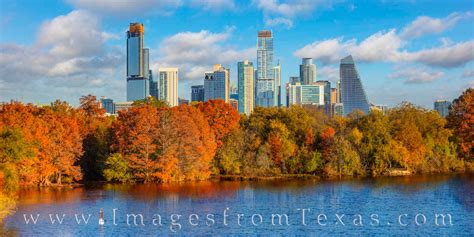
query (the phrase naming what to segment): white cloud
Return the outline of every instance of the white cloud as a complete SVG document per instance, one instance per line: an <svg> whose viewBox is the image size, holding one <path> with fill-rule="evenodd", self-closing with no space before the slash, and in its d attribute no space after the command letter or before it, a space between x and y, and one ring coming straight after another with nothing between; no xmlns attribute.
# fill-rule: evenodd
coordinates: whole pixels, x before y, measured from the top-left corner
<svg viewBox="0 0 474 237"><path fill-rule="evenodd" d="M102 81L107 81L108 85L114 84L118 73L122 71L120 67L125 60L121 50L106 45L107 41L115 37L112 34L102 31L99 20L93 15L81 10L77 10L42 23L35 41L30 45L8 44L0 44L0 76L3 80L2 88L11 88L7 90L2 90L0 100L8 100L17 96L37 92L39 87L46 87L45 91L55 93L56 98L62 98L72 96L76 99L80 96L77 92L85 92L84 88L94 88L97 92L97 82ZM75 89L76 93L67 94L63 88ZM36 97L40 95L32 95Z"/></svg>
<svg viewBox="0 0 474 237"><path fill-rule="evenodd" d="M393 73L388 75L388 78L395 79L402 79L407 83L411 83L418 84L431 82L436 80L439 79L444 76L444 72L438 71L433 72L429 72L428 69L417 68L413 67L405 68L397 67Z"/></svg>
<svg viewBox="0 0 474 237"><path fill-rule="evenodd" d="M161 67L178 67L180 71L181 80L202 80L205 71L211 71L212 65L218 63L228 67L233 66L239 61L246 59L252 59L256 56L255 48L237 49L226 42L232 34L234 28L231 28L219 33L214 33L206 30L202 30L198 32L181 32L166 38L161 43L159 47L159 53L160 57L156 59L152 66L154 72Z"/></svg>
<svg viewBox="0 0 474 237"><path fill-rule="evenodd" d="M282 0L284 1L276 0L253 0L253 4L259 9L263 11L265 19L265 24L268 26L274 26L280 24L290 28L293 24L293 20L297 17L306 16L313 12L318 8L331 6L331 1L327 0Z"/></svg>
<svg viewBox="0 0 474 237"><path fill-rule="evenodd" d="M451 14L444 18L434 18L426 16L421 16L404 28L401 33L401 38L406 39L410 39L420 37L424 35L431 34L438 34L454 26L458 21L467 19L473 16L471 12L458 13L460 12L456 12Z"/></svg>
<svg viewBox="0 0 474 237"><path fill-rule="evenodd" d="M339 79L339 70L337 67L331 66L322 66L324 67L317 68L317 79L320 80L327 80L333 82L331 83L336 83ZM334 85L333 87L335 87Z"/></svg>
<svg viewBox="0 0 474 237"><path fill-rule="evenodd" d="M450 45L443 44L442 46L429 49L425 49L417 51L407 51L404 47L406 43L397 35L395 30L393 29L387 32L378 32L358 43L356 39L352 39L345 41L341 38L335 38L322 41L316 41L301 48L294 52L294 56L301 58L306 57L311 57L318 60L324 64L335 63L345 56L350 54L354 56L355 60L363 62L378 62L382 61L389 62L416 62L431 66L443 67L447 68L461 66L474 59L474 40Z"/></svg>

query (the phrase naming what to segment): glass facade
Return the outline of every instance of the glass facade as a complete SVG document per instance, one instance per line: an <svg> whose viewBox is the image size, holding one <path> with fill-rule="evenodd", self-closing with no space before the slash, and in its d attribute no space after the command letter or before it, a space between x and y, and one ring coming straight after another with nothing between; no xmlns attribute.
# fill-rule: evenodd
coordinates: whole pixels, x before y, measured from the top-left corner
<svg viewBox="0 0 474 237"><path fill-rule="evenodd" d="M255 99L254 90L254 70L252 62L244 61L242 62L238 62L238 109L239 113L244 113L250 115L254 108L255 104L254 97Z"/></svg>
<svg viewBox="0 0 474 237"><path fill-rule="evenodd" d="M366 114L368 114L369 110L369 105L361 80L354 62L352 56L347 56L341 60L340 67L340 91L341 101L343 105L344 109L344 115L348 114L354 110L360 110Z"/></svg>
<svg viewBox="0 0 474 237"><path fill-rule="evenodd" d="M219 64L214 65L214 71L205 73L204 84L204 100L207 101L213 99L222 99L227 103L229 102L230 86L230 70L223 67Z"/></svg>
<svg viewBox="0 0 474 237"><path fill-rule="evenodd" d="M127 101L133 101L145 99L149 94L149 79L139 78L133 79L135 78L130 78L128 79L127 80Z"/></svg>
<svg viewBox="0 0 474 237"><path fill-rule="evenodd" d="M276 85L275 80L273 73L273 41L272 32L268 30L263 30L258 32L257 45L257 67L256 90L256 102L255 100L257 106L268 107L275 106L278 102L275 92Z"/></svg>
<svg viewBox="0 0 474 237"><path fill-rule="evenodd" d="M202 102L204 101L204 86L202 85L191 86L192 93L191 91L191 101L195 101Z"/></svg>
<svg viewBox="0 0 474 237"><path fill-rule="evenodd" d="M150 95L151 86L154 86L150 82L151 73L149 69L149 50L143 48L144 44L144 29L143 24L139 23L130 23L129 31L127 31L127 78L127 101L132 101L144 99Z"/></svg>
<svg viewBox="0 0 474 237"><path fill-rule="evenodd" d="M449 109L451 105L451 102L444 100L439 100L434 102L434 108L441 116L441 117L445 118L449 113Z"/></svg>
<svg viewBox="0 0 474 237"><path fill-rule="evenodd" d="M289 105L324 105L324 87L321 85L303 85L300 83L296 83L294 84L288 84L288 93Z"/></svg>
<svg viewBox="0 0 474 237"><path fill-rule="evenodd" d="M302 59L302 63L300 66L300 78L302 83L305 84L311 84L315 82L316 82L316 66L313 62L312 58L304 58Z"/></svg>
<svg viewBox="0 0 474 237"><path fill-rule="evenodd" d="M100 100L102 108L105 109L106 113L113 114L115 114L115 105L112 99L106 98L101 98Z"/></svg>

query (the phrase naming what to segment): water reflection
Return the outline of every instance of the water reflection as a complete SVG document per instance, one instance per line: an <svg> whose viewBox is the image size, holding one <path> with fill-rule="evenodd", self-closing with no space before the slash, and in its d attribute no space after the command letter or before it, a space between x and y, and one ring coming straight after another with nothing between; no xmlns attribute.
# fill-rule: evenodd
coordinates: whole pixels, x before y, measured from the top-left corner
<svg viewBox="0 0 474 237"><path fill-rule="evenodd" d="M311 208L314 212L331 214L344 213L348 216L359 214L367 216L373 213L378 213L386 218L385 222L402 213L406 213L412 217L420 212L430 215L438 211L450 213L457 218L467 216L466 220L455 219L458 224L451 229L446 229L441 235L457 233L461 230L467 229L467 233L474 233L471 226L474 221L474 181L470 175L438 175L428 176L393 177L389 178L338 180L273 180L251 181L211 181L191 183L156 185L152 184L138 185L95 184L72 188L36 188L24 189L19 192L18 213L7 219L0 236L17 234L24 235L35 233L34 230L44 233L56 233L58 227L47 224L47 219L33 228L24 224L22 213L41 213L46 215L53 210L73 217L76 212L92 213L96 224L98 212L103 207L106 226L77 226L73 219L63 225L60 234L108 236L112 234L134 234L137 230L126 226L124 220L119 220L119 226L113 228L106 223L112 218L112 211L115 207L122 219L126 213L141 213L149 220L156 213L166 216L175 212L183 215L213 213L218 218L222 218L222 211L227 207L233 212L269 214L275 212L292 212L292 218L297 217L296 208ZM207 235L212 234L258 233L259 229L247 230L227 228L213 229L203 228L185 229L181 234ZM412 226L407 229L393 227L387 231L383 228L364 230L360 233L364 235L372 233L389 234L419 233ZM294 226L289 229L293 234L303 234L307 231L318 232L323 231L316 226L309 227ZM149 224L139 230L141 234L166 234L167 229L154 229ZM437 229L424 228L420 233L435 234ZM281 228L272 233L281 234L288 233L288 229ZM342 229L335 228L329 229L337 233L348 233ZM353 232L362 230L348 227Z"/></svg>

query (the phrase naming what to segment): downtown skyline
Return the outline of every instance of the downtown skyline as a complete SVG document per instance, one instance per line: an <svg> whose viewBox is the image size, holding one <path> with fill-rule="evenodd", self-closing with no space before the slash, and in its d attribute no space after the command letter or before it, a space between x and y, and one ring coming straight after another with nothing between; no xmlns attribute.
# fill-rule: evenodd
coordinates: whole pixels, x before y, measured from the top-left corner
<svg viewBox="0 0 474 237"><path fill-rule="evenodd" d="M286 5L281 1L254 1L246 7L239 1L213 5L219 1L177 6L161 6L156 9L144 10L145 1L138 10L125 4L110 5L110 11L97 14L103 4L93 6L86 1L55 2L62 6L33 17L42 19L24 19L15 15L32 10L34 3L22 9L10 2L1 2L2 26L0 34L1 54L0 59L0 102L15 99L27 102L44 103L59 99L75 104L80 96L86 94L109 97L117 101L125 101L125 28L129 22L140 21L146 25L145 45L150 48L150 66L156 79L160 67L179 67L179 96L187 99L191 98L191 86L202 84L204 72L212 69L212 65L219 63L230 70L231 85L237 87L237 62L247 59L256 64L256 35L258 30L271 29L274 37L274 66L278 60L281 64L281 84L285 85L291 76L298 76L301 58L312 57L317 67L317 80L329 80L334 87L339 77L338 60L352 53L369 101L375 104L385 104L392 106L407 100L430 109L434 100L443 99L452 100L465 88L474 86L473 53L473 17L470 2L458 2L449 6L439 3L432 7L421 4L403 2L399 4L375 1L367 5L346 1L339 3L327 3L316 6L307 1L295 1L302 4ZM391 5L385 17L369 11L381 7ZM129 6L130 15L118 16L117 11ZM25 28L16 28L7 24L18 20ZM190 22L180 18L190 12ZM365 14L364 18L356 19L359 14ZM218 14L211 9L220 9ZM166 14L159 10L167 9Z"/></svg>

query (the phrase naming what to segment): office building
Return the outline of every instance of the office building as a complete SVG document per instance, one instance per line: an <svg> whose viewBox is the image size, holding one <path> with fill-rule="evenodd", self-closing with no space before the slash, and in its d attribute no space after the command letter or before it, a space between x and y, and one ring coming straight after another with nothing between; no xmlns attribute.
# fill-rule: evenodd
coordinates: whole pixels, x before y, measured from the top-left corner
<svg viewBox="0 0 474 237"><path fill-rule="evenodd" d="M237 110L238 110L238 107L239 101L235 99L229 99L229 104L234 108Z"/></svg>
<svg viewBox="0 0 474 237"><path fill-rule="evenodd" d="M188 100L184 98L178 98L178 105L188 105L189 104L189 100Z"/></svg>
<svg viewBox="0 0 474 237"><path fill-rule="evenodd" d="M115 114L118 114L120 110L121 111L126 111L132 107L133 102L129 101L125 102L116 102L114 103L115 107Z"/></svg>
<svg viewBox="0 0 474 237"><path fill-rule="evenodd" d="M302 63L300 66L300 79L302 83L306 85L311 84L316 82L316 66L313 62L312 58L304 58L302 59Z"/></svg>
<svg viewBox="0 0 474 237"><path fill-rule="evenodd" d="M150 91L150 95L154 97L154 98L158 100L159 99L158 86L158 81L155 80L152 73L152 70L149 70L149 75Z"/></svg>
<svg viewBox="0 0 474 237"><path fill-rule="evenodd" d="M294 84L288 84L288 102L289 106L294 105L313 105L324 106L324 86L315 84L311 85L304 85L298 82Z"/></svg>
<svg viewBox="0 0 474 237"><path fill-rule="evenodd" d="M445 118L449 113L449 109L451 105L451 102L444 100L438 100L434 102L434 110L436 110L441 116L441 117Z"/></svg>
<svg viewBox="0 0 474 237"><path fill-rule="evenodd" d="M289 107L290 106L289 93L290 85L296 85L296 83L300 83L300 78L295 76L290 76L288 84L287 82L285 87L286 91L286 107Z"/></svg>
<svg viewBox="0 0 474 237"><path fill-rule="evenodd" d="M256 106L269 107L275 106L279 102L275 94L276 82L273 73L273 41L272 32L268 30L263 30L258 32L257 45L257 67L256 90Z"/></svg>
<svg viewBox="0 0 474 237"><path fill-rule="evenodd" d="M191 101L194 102L203 102L204 100L204 85L196 85L191 87Z"/></svg>
<svg viewBox="0 0 474 237"><path fill-rule="evenodd" d="M281 107L281 67L279 61L277 65L273 68L274 84L275 85L274 92L275 90L274 96L276 99L275 103L276 102L275 106Z"/></svg>
<svg viewBox="0 0 474 237"><path fill-rule="evenodd" d="M325 114L329 116L331 112L331 85L329 81L325 81L321 80L319 81L313 82L312 84L320 85L323 89L324 99L324 110Z"/></svg>
<svg viewBox="0 0 474 237"><path fill-rule="evenodd" d="M143 24L139 23L130 23L129 30L127 34L127 101L132 101L144 99L150 94L149 69L149 50L144 47L144 29Z"/></svg>
<svg viewBox="0 0 474 237"><path fill-rule="evenodd" d="M331 110L332 108L331 117L336 116L343 116L344 111L343 104L341 103L333 103L335 104L331 104Z"/></svg>
<svg viewBox="0 0 474 237"><path fill-rule="evenodd" d="M339 103L338 94L337 88L331 88L330 103L332 104Z"/></svg>
<svg viewBox="0 0 474 237"><path fill-rule="evenodd" d="M230 88L230 70L224 67L220 64L215 64L212 72L206 72L204 80L204 99L205 101L217 99L222 99L227 103L229 102Z"/></svg>
<svg viewBox="0 0 474 237"><path fill-rule="evenodd" d="M104 111L109 114L115 114L115 106L113 100L105 97L101 97L100 101L101 105L102 108L106 110Z"/></svg>
<svg viewBox="0 0 474 237"><path fill-rule="evenodd" d="M255 95L254 90L255 86L254 77L254 70L252 62L246 60L242 62L238 62L238 109L239 113L243 113L249 115L250 115L253 110L255 106Z"/></svg>
<svg viewBox="0 0 474 237"><path fill-rule="evenodd" d="M341 60L340 67L340 85L341 101L343 105L344 109L344 115L348 114L354 110L359 110L368 115L369 109L369 105L368 100L366 95L358 72L353 59L350 55Z"/></svg>
<svg viewBox="0 0 474 237"><path fill-rule="evenodd" d="M179 82L178 73L178 68L160 68L159 71L159 76L158 89L159 99L167 102L169 106L174 107L172 106L177 106L179 105L178 100L178 80Z"/></svg>

